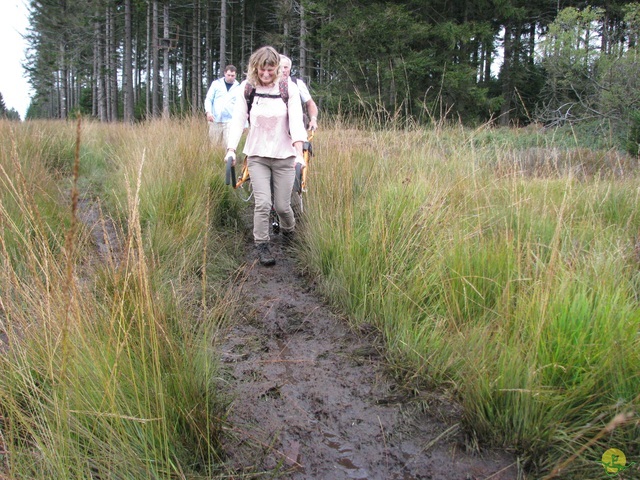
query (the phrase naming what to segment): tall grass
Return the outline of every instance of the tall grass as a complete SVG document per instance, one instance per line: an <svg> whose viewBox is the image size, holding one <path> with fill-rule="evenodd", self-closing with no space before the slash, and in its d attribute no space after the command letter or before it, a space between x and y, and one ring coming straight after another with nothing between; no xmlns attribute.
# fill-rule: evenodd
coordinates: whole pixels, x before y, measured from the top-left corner
<svg viewBox="0 0 640 480"><path fill-rule="evenodd" d="M232 310L235 298L224 284L235 264L234 232L222 227L234 222L234 213L203 129L194 121L129 126L83 123L78 136L75 124L31 122L19 125L0 122L0 182L0 308L0 476L13 479L88 478L208 478L224 469L219 444L226 401L212 349L218 330ZM115 220L121 244L114 258L97 265L90 229L79 222L79 198L98 194L106 213ZM107 224L104 217L93 228Z"/></svg>
<svg viewBox="0 0 640 480"><path fill-rule="evenodd" d="M612 446L621 449L635 462L640 448L638 438L640 226L636 160L568 145L540 131L514 134L436 125L429 131L357 128L339 119L316 135L303 235L302 260L318 275L325 293L357 322L374 323L385 335L392 364L416 394L427 387L448 388L463 405L463 420L469 435L518 453L536 477L600 478L602 453ZM207 146L206 126L197 119L130 126L82 123L78 148L76 124L36 122L0 124L0 406L0 476L11 478L209 478L225 474L219 444L226 402L214 351L218 329L234 311L237 300L227 285L241 247L236 236L239 208L222 183L220 153ZM113 256L96 262L95 237L113 221L117 229ZM80 221L84 206L98 200L104 214L91 229Z"/></svg>
<svg viewBox="0 0 640 480"><path fill-rule="evenodd" d="M510 146L508 133L501 142L478 143L479 131L437 126L433 131L344 129L319 132L314 142L315 154L307 214L314 220L306 223L304 260L322 278L324 291L357 322L372 322L384 332L392 361L410 386L419 390L428 385L451 389L462 403L467 431L484 441L516 451L535 474L550 473L562 459L572 458L563 468L562 478L594 478L603 471L599 461L606 450L614 446L637 458L640 448L637 410L640 403L640 311L638 301L640 205L637 160L606 155L614 160L602 162L603 153L554 145L553 137L539 138L535 162L529 146L520 147L516 136ZM552 169L544 158L553 149L561 158ZM615 418L615 427L604 428Z"/></svg>

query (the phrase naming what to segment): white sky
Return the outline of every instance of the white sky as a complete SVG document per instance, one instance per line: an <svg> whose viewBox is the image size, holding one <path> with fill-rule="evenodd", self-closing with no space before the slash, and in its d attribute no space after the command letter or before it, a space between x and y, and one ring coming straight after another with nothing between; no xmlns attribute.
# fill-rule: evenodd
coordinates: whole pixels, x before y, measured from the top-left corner
<svg viewBox="0 0 640 480"><path fill-rule="evenodd" d="M22 37L26 32L28 25L28 15L27 0L0 0L0 65L2 69L0 76L0 89L7 109L16 109L23 121L30 102L31 90L22 65L25 60L25 53L26 43Z"/></svg>

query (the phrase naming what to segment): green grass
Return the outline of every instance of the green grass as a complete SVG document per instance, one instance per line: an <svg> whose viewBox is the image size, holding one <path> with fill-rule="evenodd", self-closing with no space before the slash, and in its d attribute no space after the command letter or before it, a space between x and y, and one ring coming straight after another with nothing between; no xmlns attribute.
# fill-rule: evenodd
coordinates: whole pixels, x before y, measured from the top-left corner
<svg viewBox="0 0 640 480"><path fill-rule="evenodd" d="M535 479L550 473L561 460L570 459L561 478L593 478L601 472L600 457L614 444L637 460L640 448L636 414L640 400L640 310L638 306L638 162L621 156L614 162L601 162L602 155L557 139L555 132L529 132L524 140L522 131L469 131L459 128L429 131L332 131L318 133L315 143L316 155L307 214L315 220L306 224L304 258L322 278L323 290L357 322L372 322L385 333L392 364L412 389L434 386L451 389L463 406L466 431L484 442L516 451ZM542 168L545 162L531 161L529 146L563 149L562 168ZM603 436L603 428L621 412L631 416Z"/></svg>
<svg viewBox="0 0 640 480"><path fill-rule="evenodd" d="M427 389L445 389L463 405L462 421L471 440L515 451L529 478L543 478L564 462L561 478L600 478L602 453L613 446L624 451L630 461L640 461L638 421L640 354L640 229L637 160L580 143L579 132L512 131L439 126L429 130L354 127L337 119L332 129L320 130L315 138L300 260L317 276L325 295L355 323L372 323L385 335L390 365L416 395ZM113 219L121 245L116 258L98 262L89 230L75 221L73 199L76 124L56 122L0 123L0 228L0 330L9 341L0 356L0 476L11 478L216 478L226 474L219 446L227 402L214 349L220 328L235 311L238 300L228 286L242 250L238 219L241 206L222 181L221 151L209 148L205 124L196 119L125 126L82 122L77 187L87 201L98 195L105 219Z"/></svg>
<svg viewBox="0 0 640 480"><path fill-rule="evenodd" d="M87 478L192 478L225 475L220 439L228 399L219 379L219 367L211 349L228 315L233 315L234 295L226 285L236 263L235 232L230 228L238 208L229 203L221 176L212 163L206 133L187 121L130 127L83 122L80 133L79 178L73 179L76 138L76 124L57 122L23 123L10 132L8 123L0 123L5 141L0 146L3 188L1 200L2 235L0 245L0 299L2 303L0 330L8 338L0 356L0 476L14 479ZM75 187L89 200L99 193L103 213L115 219L121 243L113 259L99 263L88 229L72 214L82 207L71 199Z"/></svg>

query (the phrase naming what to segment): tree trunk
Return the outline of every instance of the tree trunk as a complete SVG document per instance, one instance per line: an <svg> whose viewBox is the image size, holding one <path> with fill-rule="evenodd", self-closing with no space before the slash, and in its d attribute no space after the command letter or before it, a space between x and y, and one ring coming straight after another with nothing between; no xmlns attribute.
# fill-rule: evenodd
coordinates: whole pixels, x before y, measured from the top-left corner
<svg viewBox="0 0 640 480"><path fill-rule="evenodd" d="M200 18L199 15L199 3L197 0L196 2L193 14L193 22L191 34L192 45L191 66L192 75L191 76L191 108L192 114L196 114L199 104L200 95L199 92L199 84L200 86L199 78L201 74L200 68L199 57L200 46L199 31Z"/></svg>
<svg viewBox="0 0 640 480"><path fill-rule="evenodd" d="M130 123L134 121L134 105L133 82L133 70L132 41L132 23L131 0L125 0L125 6L124 23L125 27L124 36L123 80L124 121Z"/></svg>
<svg viewBox="0 0 640 480"><path fill-rule="evenodd" d="M499 122L501 126L508 126L510 121L510 114L512 103L512 99L513 87L511 79L512 78L511 71L513 63L513 34L511 26L506 26L504 36L504 54L501 78L502 86L503 103L501 107L500 121Z"/></svg>
<svg viewBox="0 0 640 480"><path fill-rule="evenodd" d="M107 55L109 68L108 68L109 114L109 121L117 121L118 117L118 91L117 76L118 70L116 36L114 7L110 5L107 8L107 27L108 37L107 42L108 48L106 54Z"/></svg>
<svg viewBox="0 0 640 480"><path fill-rule="evenodd" d="M300 28L299 51L299 72L298 76L303 79L309 84L309 79L307 75L307 49L306 45L307 29L304 6L301 1L299 5L300 15Z"/></svg>
<svg viewBox="0 0 640 480"><path fill-rule="evenodd" d="M247 33L247 25L246 2L242 2L240 6L240 14L242 19L241 24L241 32L240 47L239 65L235 66L245 68L248 49L246 31Z"/></svg>
<svg viewBox="0 0 640 480"><path fill-rule="evenodd" d="M152 116L156 118L159 114L158 96L159 92L159 71L158 30L158 0L153 0L152 7L152 25L151 38L152 46L151 44L152 56L152 85L151 90L152 102Z"/></svg>
<svg viewBox="0 0 640 480"><path fill-rule="evenodd" d="M96 23L94 20L94 28L93 51L93 69L92 92L92 116L98 118L99 118L98 103L98 83L99 73L98 60L99 56L98 43L98 36L99 35L95 34L96 29L95 27Z"/></svg>
<svg viewBox="0 0 640 480"><path fill-rule="evenodd" d="M188 41L186 32L189 32L188 23L185 26L185 34L183 35L182 48L183 59L182 70L182 78L181 93L182 91L181 100L181 110L186 113L190 96L189 87L189 76L190 68L189 64L188 47L189 42Z"/></svg>
<svg viewBox="0 0 640 480"><path fill-rule="evenodd" d="M219 63L218 68L218 75L222 76L224 72L224 68L226 65L226 52L227 34L226 30L227 26L226 22L227 12L227 0L221 0L220 27Z"/></svg>
<svg viewBox="0 0 640 480"><path fill-rule="evenodd" d="M195 44L194 60L196 64L195 89L196 93L196 97L192 112L195 115L200 108L203 102L203 80L202 57L201 39L202 37L202 9L201 0L196 0L196 22L194 26L194 34L197 41L196 46Z"/></svg>
<svg viewBox="0 0 640 480"><path fill-rule="evenodd" d="M103 52L103 37L101 27L97 17L94 24L94 64L96 84L96 93L94 102L97 115L100 121L107 122L106 105L106 96L104 80L104 65L103 61L104 57Z"/></svg>
<svg viewBox="0 0 640 480"><path fill-rule="evenodd" d="M145 97L145 116L147 120L151 118L152 113L151 96L152 70L151 34L152 28L152 11L151 2L147 0L146 19L146 56L145 60L146 68Z"/></svg>
<svg viewBox="0 0 640 480"><path fill-rule="evenodd" d="M58 84L59 112L59 116L62 120L67 118L67 109L68 87L68 79L67 77L68 73L66 63L66 54L64 44L61 44L59 54L59 80Z"/></svg>
<svg viewBox="0 0 640 480"><path fill-rule="evenodd" d="M163 99L163 111L162 115L164 119L168 119L170 114L169 101L170 101L169 94L170 79L169 62L170 39L169 38L169 7L168 0L165 0L163 12L163 77L162 81Z"/></svg>
<svg viewBox="0 0 640 480"><path fill-rule="evenodd" d="M213 80L213 67L212 44L212 32L210 18L210 4L209 0L206 0L205 7L205 71L206 85L209 86Z"/></svg>

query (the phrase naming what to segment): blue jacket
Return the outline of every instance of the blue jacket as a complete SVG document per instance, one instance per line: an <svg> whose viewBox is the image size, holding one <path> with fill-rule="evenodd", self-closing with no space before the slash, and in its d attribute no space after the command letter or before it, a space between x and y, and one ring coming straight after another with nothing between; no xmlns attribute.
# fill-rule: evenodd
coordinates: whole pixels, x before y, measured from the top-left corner
<svg viewBox="0 0 640 480"><path fill-rule="evenodd" d="M237 89L240 83L236 80L228 91L225 83L224 76L212 82L205 99L204 106L206 113L212 113L215 122L226 123L231 120L235 103L235 99L237 95Z"/></svg>

